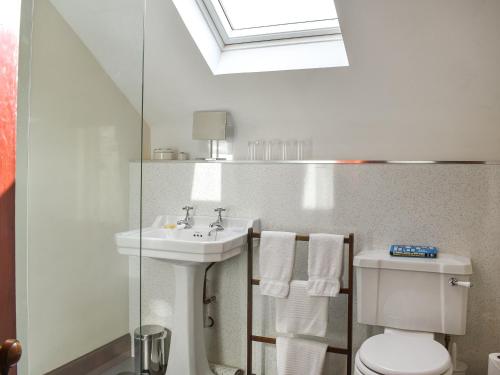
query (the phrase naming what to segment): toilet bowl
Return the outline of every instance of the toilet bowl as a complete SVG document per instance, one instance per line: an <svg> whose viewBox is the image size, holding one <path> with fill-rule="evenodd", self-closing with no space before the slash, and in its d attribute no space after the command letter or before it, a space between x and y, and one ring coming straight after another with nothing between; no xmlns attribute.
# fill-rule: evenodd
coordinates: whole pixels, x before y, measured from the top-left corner
<svg viewBox="0 0 500 375"><path fill-rule="evenodd" d="M361 346L355 357L355 369L354 373L358 375L451 375L453 371L450 355L443 345L434 340L434 335L431 333L399 330L386 328L383 334L373 336L366 340Z"/></svg>

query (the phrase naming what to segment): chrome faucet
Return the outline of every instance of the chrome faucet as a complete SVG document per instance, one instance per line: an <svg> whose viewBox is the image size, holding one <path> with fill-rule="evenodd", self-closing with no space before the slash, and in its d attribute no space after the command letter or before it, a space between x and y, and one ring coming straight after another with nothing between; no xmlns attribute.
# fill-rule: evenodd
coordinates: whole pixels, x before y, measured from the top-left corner
<svg viewBox="0 0 500 375"><path fill-rule="evenodd" d="M224 230L222 216L222 212L224 212L227 210L223 208L217 208L213 211L218 212L218 216L216 221L210 224L209 227L213 229L209 231L208 236L212 236L210 235L214 232L219 232Z"/></svg>
<svg viewBox="0 0 500 375"><path fill-rule="evenodd" d="M186 226L183 228L188 229L192 228L192 218L190 215L190 210L192 210L195 208L191 206L184 206L182 209L186 211L186 215L184 219L179 220L177 223L177 225L182 225Z"/></svg>

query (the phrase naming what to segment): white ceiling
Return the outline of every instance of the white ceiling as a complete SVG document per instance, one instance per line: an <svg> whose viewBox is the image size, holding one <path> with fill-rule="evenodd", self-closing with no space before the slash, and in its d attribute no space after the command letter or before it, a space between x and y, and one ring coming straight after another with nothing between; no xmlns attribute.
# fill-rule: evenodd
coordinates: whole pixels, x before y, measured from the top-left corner
<svg viewBox="0 0 500 375"><path fill-rule="evenodd" d="M237 132L236 146L242 156L246 151L246 141L260 137L313 137L317 158L500 159L500 75L499 71L500 61L500 0L336 0L337 9L351 67L345 68L232 75L214 77L197 49L170 0L148 0L145 60L145 118L153 128L153 146L175 144L184 149L191 147L190 126L193 111L204 109L226 109L231 111ZM136 108L140 108L142 16L141 0L51 0Z"/></svg>

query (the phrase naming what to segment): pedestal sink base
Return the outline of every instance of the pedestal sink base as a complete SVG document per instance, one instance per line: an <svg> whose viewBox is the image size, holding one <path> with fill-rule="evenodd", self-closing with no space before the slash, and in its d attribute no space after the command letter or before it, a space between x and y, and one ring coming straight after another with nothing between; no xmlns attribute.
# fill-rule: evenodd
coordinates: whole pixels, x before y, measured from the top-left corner
<svg viewBox="0 0 500 375"><path fill-rule="evenodd" d="M179 264L173 263L176 287L171 347L166 375L215 375L210 371L206 354L203 321L203 287L204 267L204 263Z"/></svg>

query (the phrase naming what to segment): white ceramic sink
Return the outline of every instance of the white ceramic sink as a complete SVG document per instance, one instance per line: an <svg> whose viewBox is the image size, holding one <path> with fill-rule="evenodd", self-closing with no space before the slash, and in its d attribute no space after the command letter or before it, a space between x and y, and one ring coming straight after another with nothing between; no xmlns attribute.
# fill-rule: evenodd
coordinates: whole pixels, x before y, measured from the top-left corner
<svg viewBox="0 0 500 375"><path fill-rule="evenodd" d="M197 216L193 217L193 227L189 229L178 228L172 229L165 228L169 223L174 224L183 217L166 215L157 217L152 226L142 229L142 254L139 250L140 244L140 229L116 234L115 238L119 253L124 255L137 256L141 255L147 257L176 261L195 262L219 262L225 260L241 253L242 246L246 243L246 238L249 228L258 229L259 220L252 219L224 218L223 223L224 231L218 232L213 232L209 235L210 229L209 224L214 221L214 217Z"/></svg>
<svg viewBox="0 0 500 375"><path fill-rule="evenodd" d="M172 330L172 339L166 375L213 375L209 368L206 354L203 323L203 285L206 263L223 261L239 254L245 248L249 228L259 231L259 219L224 218L222 223L224 230L219 232L211 231L209 224L214 221L215 217L194 216L192 223L192 228L187 229L180 227L170 228L184 217L166 215L157 217L152 226L142 229L142 240L140 229L116 234L115 239L118 250L120 254L131 256L143 256L157 259L171 263L175 274L175 293L174 312Z"/></svg>

